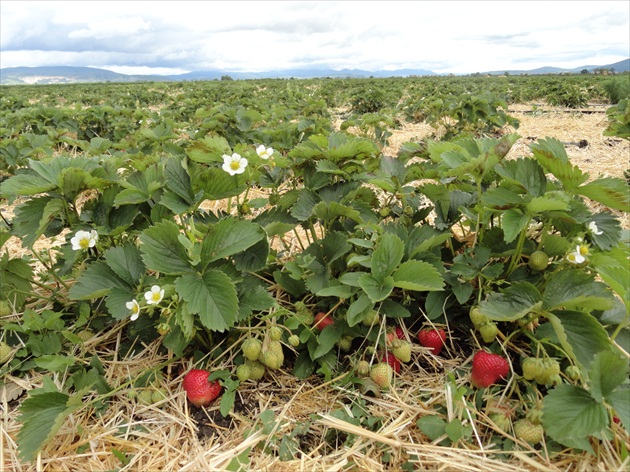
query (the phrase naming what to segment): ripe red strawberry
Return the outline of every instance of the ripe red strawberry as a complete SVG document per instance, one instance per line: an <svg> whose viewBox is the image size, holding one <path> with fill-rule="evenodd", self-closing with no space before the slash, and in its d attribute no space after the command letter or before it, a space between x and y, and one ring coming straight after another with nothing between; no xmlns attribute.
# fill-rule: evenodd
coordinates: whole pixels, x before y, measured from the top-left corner
<svg viewBox="0 0 630 472"><path fill-rule="evenodd" d="M183 387L186 392L188 400L194 405L198 407L203 406L207 406L220 395L222 387L218 381L209 381L208 379L210 374L207 370L199 369L193 369L184 376L183 383Z"/></svg>
<svg viewBox="0 0 630 472"><path fill-rule="evenodd" d="M400 372L401 364L399 360L390 350L389 352L383 353L381 357L381 362L385 362L389 364L392 368L395 373L399 373Z"/></svg>
<svg viewBox="0 0 630 472"><path fill-rule="evenodd" d="M472 363L471 380L474 386L478 388L485 388L495 383L500 379L506 378L509 373L509 364L506 359L496 354L492 354L485 351L480 351L475 354Z"/></svg>
<svg viewBox="0 0 630 472"><path fill-rule="evenodd" d="M400 326L396 326L396 327L389 330L386 335L386 340L388 344L391 344L395 339L403 340L405 339L405 335L404 331Z"/></svg>
<svg viewBox="0 0 630 472"><path fill-rule="evenodd" d="M445 331L441 328L437 329L432 328L428 328L420 331L417 336L419 341L422 346L430 348L434 355L439 355L444 345L446 339L446 335Z"/></svg>
<svg viewBox="0 0 630 472"><path fill-rule="evenodd" d="M334 319L329 315L324 312L319 312L315 317L313 327L321 331L322 330L326 327L330 325L334 324Z"/></svg>

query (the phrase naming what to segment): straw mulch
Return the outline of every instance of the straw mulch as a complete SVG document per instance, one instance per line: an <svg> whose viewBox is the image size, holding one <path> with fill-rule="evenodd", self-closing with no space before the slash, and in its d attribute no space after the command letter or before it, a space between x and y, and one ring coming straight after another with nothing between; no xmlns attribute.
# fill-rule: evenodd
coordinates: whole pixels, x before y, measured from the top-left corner
<svg viewBox="0 0 630 472"><path fill-rule="evenodd" d="M614 426L616 438L594 444L596 456L570 451L551 451L545 444L534 448L513 438L511 431L503 432L483 412L457 398L456 389L469 383L472 333L454 333L444 355L437 358L414 343L411 363L403 366L393 389L378 396L362 394L342 376L327 382L317 375L302 381L290 375L291 347L285 346L288 361L284 369L267 374L259 383L247 382L239 386L233 411L226 419L219 412L218 401L209 408L196 409L187 402L181 384L183 374L193 366L190 360L176 361L161 370L157 386L166 390L166 397L154 405L144 405L124 387L110 398L110 406L99 414L89 407L72 414L34 462L24 463L17 458L18 408L26 390L42 386L42 375L33 371L21 379L8 375L1 381L13 390L0 388L2 415L0 471L194 471L237 470L236 457L247 458L240 470L265 471L373 471L408 470L473 471L625 471L630 465L626 451L630 449L630 438L618 424ZM602 136L607 123L605 114L566 113L555 110L529 115L530 107L522 107L510 112L522 121L517 132L522 136L510 153L510 157L529 155L528 145L534 138L554 137L566 143L587 141L587 146L565 144L571 160L596 178L600 174L623 178L623 171L629 167L630 143ZM119 356L124 323L115 330L100 334L73 353L79 358L89 359L94 353L102 360L107 381L114 389L169 360L156 344L138 346L131 356ZM448 447L440 445L444 437L430 441L415 423L426 415L438 415L447 422L457 417L473 430L471 436ZM422 139L434 130L422 123L406 125L395 132L384 152L393 156L402 142ZM232 369L238 345L229 346L210 369ZM274 411L275 428L263 428L260 415L265 410ZM16 240L6 248L13 255L25 253ZM514 443L505 452L500 446L505 437ZM60 387L66 378L58 374L52 378ZM285 453L289 442L294 448L293 457ZM628 214L621 215L623 226L628 228ZM357 411L364 411L362 423L358 424ZM439 405L446 413L437 413Z"/></svg>

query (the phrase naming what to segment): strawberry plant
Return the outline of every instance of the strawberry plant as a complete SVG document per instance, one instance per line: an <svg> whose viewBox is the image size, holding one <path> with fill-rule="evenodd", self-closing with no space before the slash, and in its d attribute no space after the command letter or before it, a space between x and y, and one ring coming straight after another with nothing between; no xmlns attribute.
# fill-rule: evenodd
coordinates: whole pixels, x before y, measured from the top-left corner
<svg viewBox="0 0 630 472"><path fill-rule="evenodd" d="M87 363L81 358L100 333L121 328L121 357L143 342L171 356L166 364L207 355L208 366L234 346L229 369L213 372L195 368L183 381L194 405L208 403L200 389L221 392L220 413L228 417L240 382L272 381L280 370L305 378L316 373L332 383L348 382L367 390L392 389L402 361L410 371L419 357L401 326L414 332L424 325L449 326L451 350L444 354L445 330L421 330L416 339L435 354L455 358L463 352L476 352L471 363L447 373L447 387L456 405L447 422L421 419L417 426L433 440L446 435L450 444L471 439L474 418L463 415L500 394L515 407L514 433L525 442L592 450L591 442L605 437L614 417L628 429L627 370L618 347L628 333L630 298L627 283L628 239L612 211L629 211L628 186L622 179L590 176L571 162L560 140L539 138L530 145L531 157L505 158L520 136L505 132L519 123L506 113L509 98L557 93L553 79L510 78L510 82L429 80L308 83L313 91L289 81L265 81L262 88L246 82L163 84L151 90L130 83L100 95L83 86L65 90L70 106L58 107L54 88L10 90L2 100L0 130L1 199L16 206L10 216L2 215L1 245L14 235L31 251L32 259L2 255L0 261L2 324L2 372L65 374L57 385L49 378L21 404L19 443L23 458L32 458L72 412L82 407L107 408L107 399L134 386L149 405L169 398L152 383L161 364L148 375L109 386L96 355ZM423 141L404 143L395 159L381 152L400 117L423 119L443 131ZM575 103L591 93L585 78L562 91ZM612 133L623 137L623 101L609 112ZM331 105L351 108L353 113L333 132ZM36 250L37 241L55 237L59 242L46 251ZM286 458L295 450L295 436L286 436ZM513 411L496 418L508 430Z"/></svg>

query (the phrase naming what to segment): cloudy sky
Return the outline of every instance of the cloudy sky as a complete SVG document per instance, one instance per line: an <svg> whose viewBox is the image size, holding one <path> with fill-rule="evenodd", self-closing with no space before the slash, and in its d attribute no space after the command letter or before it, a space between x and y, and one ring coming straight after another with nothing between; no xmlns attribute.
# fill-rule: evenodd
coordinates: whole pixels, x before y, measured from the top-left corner
<svg viewBox="0 0 630 472"><path fill-rule="evenodd" d="M310 2L304 1L151 1L27 1L1 0L0 5L0 67L62 65L98 67L124 73L149 73L168 74L211 69L230 71L263 71L296 68L362 69L371 71L408 68L431 70L438 73L466 73L495 70L522 69L527 70L549 65L567 68L614 63L630 57L630 2L626 1L368 1Z"/></svg>

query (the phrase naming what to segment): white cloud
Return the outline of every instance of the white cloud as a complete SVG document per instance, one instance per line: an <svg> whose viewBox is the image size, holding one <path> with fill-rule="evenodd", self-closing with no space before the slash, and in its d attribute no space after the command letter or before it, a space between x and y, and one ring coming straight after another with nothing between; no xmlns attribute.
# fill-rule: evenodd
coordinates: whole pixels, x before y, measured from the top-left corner
<svg viewBox="0 0 630 472"><path fill-rule="evenodd" d="M159 70L195 70L218 67L228 70L252 71L300 67L381 69L418 68L457 73L506 69L529 69L547 65L575 67L615 62L630 56L630 3L614 1L510 1L509 6L493 1L363 1L359 2L241 1L80 2L0 2L1 67L24 65L92 65L96 67L147 67Z"/></svg>

